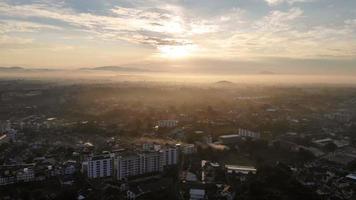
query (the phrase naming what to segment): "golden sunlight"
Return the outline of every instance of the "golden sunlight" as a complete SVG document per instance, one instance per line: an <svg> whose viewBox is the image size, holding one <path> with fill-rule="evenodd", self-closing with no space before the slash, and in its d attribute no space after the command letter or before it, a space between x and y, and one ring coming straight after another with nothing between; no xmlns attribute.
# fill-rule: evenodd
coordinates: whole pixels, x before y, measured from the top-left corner
<svg viewBox="0 0 356 200"><path fill-rule="evenodd" d="M194 45L182 45L178 46L170 45L166 45L158 48L162 57L170 58L174 59L187 57L191 55L196 49L197 47Z"/></svg>

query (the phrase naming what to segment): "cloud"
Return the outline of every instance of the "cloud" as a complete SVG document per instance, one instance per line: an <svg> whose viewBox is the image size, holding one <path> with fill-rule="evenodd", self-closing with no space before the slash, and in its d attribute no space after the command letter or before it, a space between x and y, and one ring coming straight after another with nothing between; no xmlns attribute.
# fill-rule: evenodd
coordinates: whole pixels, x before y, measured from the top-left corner
<svg viewBox="0 0 356 200"><path fill-rule="evenodd" d="M266 8L267 12L248 10L248 6L241 8L236 5L232 7L222 6L218 13L214 7L209 7L209 13L203 12L196 12L195 7L189 7L191 2L151 0L147 1L136 0L122 1L126 3L107 5L99 9L75 8L67 1L37 0L31 4L22 3L0 2L0 43L6 44L5 48L11 48L11 41L14 41L13 47L27 46L31 44L37 48L54 48L68 50L81 46L96 45L103 49L107 46L115 46L115 52L109 55L124 54L119 50L123 46L131 46L134 50L130 53L135 54L135 50L147 50L149 56L155 57L156 53L160 51L179 51L193 46L195 50L190 52L197 58L206 59L210 58L219 59L256 60L269 57L295 58L299 59L308 58L338 58L347 59L356 56L356 22L354 17L335 19L332 24L319 19L318 13L311 13L309 9L302 9L295 6L297 2L309 2L313 0L265 0L271 7ZM278 10L273 5L288 4L287 10ZM53 41L42 40L47 34L55 35L60 37L53 37ZM71 38L64 41L67 46L59 44L65 40L59 38ZM54 44L41 45L46 42ZM34 33L40 33L37 38Z"/></svg>
<svg viewBox="0 0 356 200"><path fill-rule="evenodd" d="M15 36L11 35L13 33L27 33L36 32L42 30L60 30L60 28L56 26L46 25L38 23L27 22L15 20L0 20L0 40L1 48L4 49L4 48L11 49L23 47L33 43L34 40L32 38Z"/></svg>
<svg viewBox="0 0 356 200"><path fill-rule="evenodd" d="M356 37L352 34L353 30L350 27L351 21L344 22L345 24L338 26L317 26L307 27L300 21L305 18L304 13L300 8L292 8L285 12L281 11L272 11L266 16L256 21L251 22L251 26L244 27L239 27L239 29L235 30L233 35L224 41L226 45L219 50L225 49L230 58L237 57L246 57L258 59L260 57L277 57L296 58L300 59L305 58L327 58L327 59L339 57L340 58L350 58L355 57L356 47Z"/></svg>
<svg viewBox="0 0 356 200"><path fill-rule="evenodd" d="M264 0L270 5L276 5L284 2L284 0Z"/></svg>
<svg viewBox="0 0 356 200"><path fill-rule="evenodd" d="M144 7L130 8L117 6L109 10L109 15L101 15L89 13L78 13L69 8L65 8L62 4L53 7L46 4L12 5L4 3L0 3L0 15L19 18L25 20L36 18L41 18L55 20L64 22L80 31L85 31L95 35L95 37L106 40L122 40L134 43L156 46L169 43L177 45L183 45L186 43L192 43L188 37L209 33L216 31L217 27L204 20L197 20L188 19L180 9L180 7L169 5L165 5L161 7ZM53 26L48 26L42 25L42 28L56 28ZM29 22L23 22L23 25L29 25ZM32 30L38 28L33 26ZM8 27L4 29L9 29Z"/></svg>
<svg viewBox="0 0 356 200"><path fill-rule="evenodd" d="M356 19L347 19L349 20L345 20L345 22L344 22L347 26L351 28L355 28L356 30Z"/></svg>
<svg viewBox="0 0 356 200"><path fill-rule="evenodd" d="M315 0L264 0L271 6L273 6L278 5L283 3L287 3L291 5L295 3L307 2L311 2Z"/></svg>
<svg viewBox="0 0 356 200"><path fill-rule="evenodd" d="M292 8L286 12L278 11L272 11L266 16L261 20L257 21L254 26L256 28L261 31L263 31L271 33L286 30L291 28L291 26L288 22L293 21L303 16L303 11L299 8Z"/></svg>
<svg viewBox="0 0 356 200"><path fill-rule="evenodd" d="M4 49L6 48L7 50L10 46L12 48L16 46L21 46L29 44L30 44L34 41L32 39L26 38L17 37L4 35L0 35L0 42L1 46L0 48Z"/></svg>
<svg viewBox="0 0 356 200"><path fill-rule="evenodd" d="M13 32L36 32L42 30L61 30L61 28L57 26L42 24L38 23L30 22L15 20L1 20L0 18L0 32L4 33Z"/></svg>

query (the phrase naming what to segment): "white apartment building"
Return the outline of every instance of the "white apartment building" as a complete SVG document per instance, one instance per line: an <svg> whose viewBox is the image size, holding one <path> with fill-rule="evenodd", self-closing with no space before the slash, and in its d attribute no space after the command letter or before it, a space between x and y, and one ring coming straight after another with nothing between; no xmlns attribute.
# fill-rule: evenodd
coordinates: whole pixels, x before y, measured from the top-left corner
<svg viewBox="0 0 356 200"><path fill-rule="evenodd" d="M147 152L149 153L144 153L140 155L141 159L141 170L142 174L147 173L149 173L161 171L163 170L160 160L161 154L160 156L159 152Z"/></svg>
<svg viewBox="0 0 356 200"><path fill-rule="evenodd" d="M24 169L17 172L16 174L16 178L18 182L21 181L27 182L34 181L35 179L35 174L33 169L31 168L24 168Z"/></svg>
<svg viewBox="0 0 356 200"><path fill-rule="evenodd" d="M14 184L20 182L28 182L35 181L35 173L33 168L31 167L24 167L26 168L21 167L19 168L15 167L15 169L9 169L5 170L0 173L0 185L5 185Z"/></svg>
<svg viewBox="0 0 356 200"><path fill-rule="evenodd" d="M169 147L165 147L160 150L161 154L161 163L163 167L166 166L173 165L177 164L178 160L178 153L177 148Z"/></svg>
<svg viewBox="0 0 356 200"><path fill-rule="evenodd" d="M178 125L178 121L176 120L162 120L158 121L157 125L160 127L165 128L169 128L176 127Z"/></svg>
<svg viewBox="0 0 356 200"><path fill-rule="evenodd" d="M238 135L241 137L248 137L256 139L259 139L260 137L260 133L247 130L243 129L239 129L238 131Z"/></svg>
<svg viewBox="0 0 356 200"><path fill-rule="evenodd" d="M101 178L113 176L114 172L113 164L114 156L113 154L103 154L105 155L101 155L90 157L88 158L87 163L87 176L90 178Z"/></svg>
<svg viewBox="0 0 356 200"><path fill-rule="evenodd" d="M0 180L0 185L7 185L16 183L17 179L16 181L16 177L12 176L6 176L2 177L1 175Z"/></svg>
<svg viewBox="0 0 356 200"><path fill-rule="evenodd" d="M206 199L205 196L206 198L206 193L204 189L190 189L189 193L190 195L190 200L199 200Z"/></svg>
<svg viewBox="0 0 356 200"><path fill-rule="evenodd" d="M128 177L139 175L143 172L142 171L140 167L141 163L141 156L137 154L126 154L124 155L120 155L115 158L116 177L117 177L118 180L121 180Z"/></svg>
<svg viewBox="0 0 356 200"><path fill-rule="evenodd" d="M163 171L165 166L173 165L177 164L178 158L177 153L177 149L172 147L168 148L165 148L158 151L148 151L139 153L129 154L126 153L119 155L115 158L115 162L116 176L118 180L121 180L130 177L150 173Z"/></svg>
<svg viewBox="0 0 356 200"><path fill-rule="evenodd" d="M150 152L141 153L133 154L129 154L117 156L115 160L116 168L116 172L117 172L116 176L118 180L121 180L125 178L140 175L149 173L162 171L163 169L162 165L160 161L161 157L161 153L154 151Z"/></svg>

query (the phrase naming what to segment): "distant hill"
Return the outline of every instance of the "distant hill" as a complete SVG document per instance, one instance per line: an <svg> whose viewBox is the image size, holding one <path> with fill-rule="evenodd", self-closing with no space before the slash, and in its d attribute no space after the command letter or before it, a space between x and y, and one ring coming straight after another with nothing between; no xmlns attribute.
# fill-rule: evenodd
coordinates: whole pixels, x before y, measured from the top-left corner
<svg viewBox="0 0 356 200"><path fill-rule="evenodd" d="M234 85L234 83L229 81L223 80L221 81L216 82L213 84L217 85L224 86L229 86Z"/></svg>
<svg viewBox="0 0 356 200"><path fill-rule="evenodd" d="M26 70L24 68L15 66L16 67L0 67L0 71L17 71Z"/></svg>
<svg viewBox="0 0 356 200"><path fill-rule="evenodd" d="M40 68L27 68L16 66L12 67L0 67L0 71L5 72L33 72L50 71L58 71L59 69Z"/></svg>
<svg viewBox="0 0 356 200"><path fill-rule="evenodd" d="M131 67L115 66L102 66L100 67L86 68L82 68L79 70L90 70L107 71L124 72L153 72L150 70L139 68Z"/></svg>

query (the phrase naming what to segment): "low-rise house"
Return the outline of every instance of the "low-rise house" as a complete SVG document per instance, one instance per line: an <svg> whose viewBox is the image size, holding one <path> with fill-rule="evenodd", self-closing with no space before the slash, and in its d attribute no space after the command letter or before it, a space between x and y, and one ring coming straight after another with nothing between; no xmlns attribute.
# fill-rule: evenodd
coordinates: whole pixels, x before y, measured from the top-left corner
<svg viewBox="0 0 356 200"><path fill-rule="evenodd" d="M201 200L206 199L206 193L204 189L190 189L189 193L190 197L190 200Z"/></svg>
<svg viewBox="0 0 356 200"><path fill-rule="evenodd" d="M217 174L217 172L220 168L220 164L211 162L210 161L202 160L201 163L202 170L202 174L201 177L203 182L214 182L216 178Z"/></svg>
<svg viewBox="0 0 356 200"><path fill-rule="evenodd" d="M227 176L234 177L240 180L241 181L245 181L248 175L251 174L256 174L257 170L255 167L251 166L247 166L231 165L225 165L225 169L226 173Z"/></svg>
<svg viewBox="0 0 356 200"><path fill-rule="evenodd" d="M35 178L34 164L30 164L28 165L19 165L1 166L0 169L0 185L6 185L13 184L21 182L29 182L37 180Z"/></svg>
<svg viewBox="0 0 356 200"><path fill-rule="evenodd" d="M187 155L195 154L197 151L197 147L193 144L183 144L185 145L181 145L181 148L182 154Z"/></svg>
<svg viewBox="0 0 356 200"><path fill-rule="evenodd" d="M219 137L219 139L221 142L221 143L226 145L233 144L237 143L240 139L240 136L237 134L233 134L229 135L223 135Z"/></svg>

